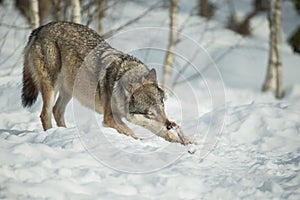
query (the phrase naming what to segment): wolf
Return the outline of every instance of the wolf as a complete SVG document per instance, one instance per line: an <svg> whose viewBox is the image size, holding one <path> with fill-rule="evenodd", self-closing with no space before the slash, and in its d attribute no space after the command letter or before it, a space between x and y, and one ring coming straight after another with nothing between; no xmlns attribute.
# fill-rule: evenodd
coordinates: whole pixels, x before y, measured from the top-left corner
<svg viewBox="0 0 300 200"><path fill-rule="evenodd" d="M132 137L138 139L134 132L123 122L124 118L130 122L146 128L168 141L182 143L182 141L170 131L172 125L165 113L164 108L164 103L165 93L158 83L155 69L150 69L138 59L132 56L112 48L102 37L93 30L86 26L70 22L51 22L32 31L24 51L23 83L22 94L22 103L23 107L29 107L34 104L40 91L42 97L43 105L40 117L44 131L45 130L52 128L51 119L53 113L57 126L66 127L64 116L65 110L68 103L72 97L78 99L81 104L103 115L103 125L109 127L116 129L118 132ZM88 93L90 85L96 85L93 99ZM75 93L74 86L77 83L77 88ZM55 103L57 92L58 97Z"/></svg>

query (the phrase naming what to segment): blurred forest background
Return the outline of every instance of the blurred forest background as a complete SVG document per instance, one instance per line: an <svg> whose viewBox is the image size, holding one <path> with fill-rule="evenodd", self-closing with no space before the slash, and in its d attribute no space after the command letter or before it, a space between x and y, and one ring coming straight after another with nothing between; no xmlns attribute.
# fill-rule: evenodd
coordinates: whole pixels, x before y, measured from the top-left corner
<svg viewBox="0 0 300 200"><path fill-rule="evenodd" d="M152 1L138 0L14 0L14 7L21 17L25 19L26 24L22 25L6 22L3 17L5 13L0 13L0 27L8 28L12 31L0 39L0 48L4 48L5 41L6 37L10 37L12 32L17 32L21 30L28 30L36 28L51 21L66 20L84 24L93 28L106 39L129 27L134 27L134 24L140 21L147 16L151 15L154 10L160 10L167 13L168 18L162 19L162 27L170 27L168 50L163 64L164 68L164 73L162 81L164 85L170 84L170 76L172 72L172 66L174 63L174 52L179 41L178 33L193 26L194 21L194 17L199 17L199 23L209 24L210 20L214 19L216 12L223 12L224 19L222 28L225 28L236 33L238 42L228 47L228 51L214 59L216 62L224 57L233 49L239 45L239 41L246 37L251 37L254 27L252 21L257 16L264 16L269 22L269 58L267 66L261 66L266 68L266 76L264 84L262 86L262 91L267 91L275 89L275 96L281 99L284 95L284 90L282 84L282 79L281 42L282 44L281 4L286 1L291 2L300 16L300 0L248 0L251 4L251 9L241 17L239 10L240 1L236 0L225 0L221 1L211 0L196 0L191 9L186 9L184 5L189 2L177 0ZM287 41L294 52L300 54L300 25L296 23L294 29L290 34ZM129 18L127 14L126 4L136 4L138 8L144 8L134 13L134 17ZM185 20L179 22L177 16L179 12L187 12ZM206 29L199 31L199 35L203 35L215 28L208 25ZM6 7L12 1L4 0L0 1L2 7ZM14 51L12 54L7 56L6 60L1 60L1 65L14 56ZM182 66L184 71L186 66ZM171 85L175 86L176 82ZM13 66L11 70L15 70Z"/></svg>

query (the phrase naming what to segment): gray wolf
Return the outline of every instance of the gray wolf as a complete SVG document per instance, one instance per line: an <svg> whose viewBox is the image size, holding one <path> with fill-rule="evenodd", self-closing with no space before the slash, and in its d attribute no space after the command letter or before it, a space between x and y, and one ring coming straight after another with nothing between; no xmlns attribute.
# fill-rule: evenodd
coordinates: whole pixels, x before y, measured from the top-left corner
<svg viewBox="0 0 300 200"><path fill-rule="evenodd" d="M29 107L34 104L40 91L43 102L42 110L40 116L43 128L45 130L52 128L51 119L52 113L58 126L66 127L64 116L65 109L72 96L76 98L85 106L94 110L98 113L104 115L103 120L104 125L115 129L120 133L137 138L133 131L121 120L124 118L133 123L144 127L168 141L173 142L181 142L181 140L170 131L172 124L167 117L164 110L164 91L158 86L155 68L150 70L140 61L136 58L113 48L99 35L94 31L83 25L67 22L51 22L32 31L24 51L23 85L22 96L22 106ZM87 69L79 79L84 82L81 83L75 93L73 92L76 79L82 65ZM87 96L88 86L96 83L96 90L92 99L88 94ZM56 93L60 93L55 103Z"/></svg>

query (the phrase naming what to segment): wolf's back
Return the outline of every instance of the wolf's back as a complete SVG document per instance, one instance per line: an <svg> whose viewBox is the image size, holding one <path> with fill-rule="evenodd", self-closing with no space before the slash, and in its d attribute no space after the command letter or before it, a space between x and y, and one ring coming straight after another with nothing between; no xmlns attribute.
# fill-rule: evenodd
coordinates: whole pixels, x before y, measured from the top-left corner
<svg viewBox="0 0 300 200"><path fill-rule="evenodd" d="M105 41L94 31L85 26L79 24L68 22L52 22L33 30L30 36L24 51L24 58L22 100L22 105L25 107L29 107L34 104L37 98L40 86L40 81L48 78L53 85L56 80L59 73L60 73L63 62L70 62L74 61L70 67L79 68L81 63L89 52L101 43L105 43Z"/></svg>

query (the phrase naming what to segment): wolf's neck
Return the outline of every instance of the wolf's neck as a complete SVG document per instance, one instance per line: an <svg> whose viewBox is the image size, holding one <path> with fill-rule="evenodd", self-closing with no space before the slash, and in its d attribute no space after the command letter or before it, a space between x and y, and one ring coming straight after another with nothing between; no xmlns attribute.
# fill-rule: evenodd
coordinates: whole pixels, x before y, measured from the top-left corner
<svg viewBox="0 0 300 200"><path fill-rule="evenodd" d="M149 69L144 65L139 63L131 69L126 72L122 77L122 83L126 88L126 89L130 90L132 85L135 83L139 83L142 77L144 77L148 72L149 74Z"/></svg>

